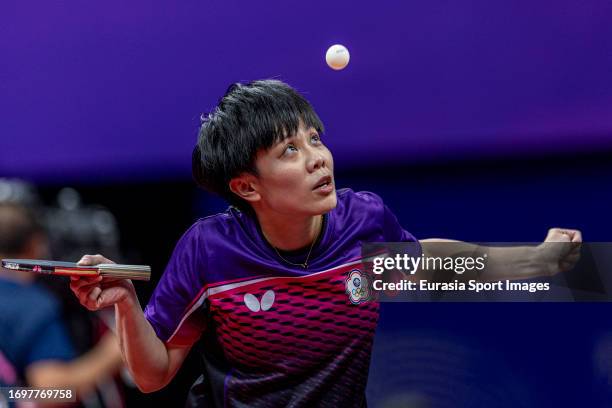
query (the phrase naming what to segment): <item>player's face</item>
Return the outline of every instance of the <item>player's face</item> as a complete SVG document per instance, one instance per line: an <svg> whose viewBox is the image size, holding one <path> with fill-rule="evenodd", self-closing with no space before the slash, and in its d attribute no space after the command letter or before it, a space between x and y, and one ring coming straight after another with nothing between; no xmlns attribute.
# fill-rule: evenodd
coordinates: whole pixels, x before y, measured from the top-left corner
<svg viewBox="0 0 612 408"><path fill-rule="evenodd" d="M258 192L261 198L261 208L285 214L308 215L318 215L328 212L336 206L337 199L333 175L333 160L331 152L323 143L320 136L314 128L306 129L302 124L296 134L277 143L269 149L258 154L256 160Z"/></svg>

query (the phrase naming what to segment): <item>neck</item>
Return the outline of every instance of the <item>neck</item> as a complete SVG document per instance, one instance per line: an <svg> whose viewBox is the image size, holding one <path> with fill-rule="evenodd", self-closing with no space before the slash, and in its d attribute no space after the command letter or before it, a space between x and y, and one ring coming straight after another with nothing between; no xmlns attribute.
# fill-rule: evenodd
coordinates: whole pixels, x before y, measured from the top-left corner
<svg viewBox="0 0 612 408"><path fill-rule="evenodd" d="M321 230L323 217L321 215L298 217L275 214L264 216L258 213L257 217L261 227L264 236L269 243L276 248L281 250L288 251L295 250L309 246L315 241Z"/></svg>

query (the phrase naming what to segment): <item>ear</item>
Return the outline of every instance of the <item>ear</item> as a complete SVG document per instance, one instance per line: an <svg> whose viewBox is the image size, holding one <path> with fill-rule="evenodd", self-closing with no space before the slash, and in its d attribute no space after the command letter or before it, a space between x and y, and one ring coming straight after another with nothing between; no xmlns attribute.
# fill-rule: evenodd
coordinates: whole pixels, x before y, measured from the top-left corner
<svg viewBox="0 0 612 408"><path fill-rule="evenodd" d="M241 175L230 180L229 185L230 190L239 197L249 202L254 202L258 201L262 198L257 190L257 179L254 175L246 173L241 174Z"/></svg>

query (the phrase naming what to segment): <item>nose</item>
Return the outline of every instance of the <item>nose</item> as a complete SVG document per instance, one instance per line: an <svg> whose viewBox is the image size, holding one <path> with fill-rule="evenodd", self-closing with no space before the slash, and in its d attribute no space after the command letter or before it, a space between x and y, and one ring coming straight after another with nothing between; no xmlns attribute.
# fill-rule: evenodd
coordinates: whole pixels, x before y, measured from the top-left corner
<svg viewBox="0 0 612 408"><path fill-rule="evenodd" d="M312 153L308 161L307 166L309 172L313 172L321 168L326 166L326 162L325 158L321 152L312 152Z"/></svg>

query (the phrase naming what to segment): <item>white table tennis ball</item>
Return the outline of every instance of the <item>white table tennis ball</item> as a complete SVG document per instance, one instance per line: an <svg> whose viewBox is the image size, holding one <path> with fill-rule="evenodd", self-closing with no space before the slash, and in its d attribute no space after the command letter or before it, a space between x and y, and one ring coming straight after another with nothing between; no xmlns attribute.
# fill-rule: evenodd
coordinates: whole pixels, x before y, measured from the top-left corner
<svg viewBox="0 0 612 408"><path fill-rule="evenodd" d="M326 61L329 67L335 70L339 70L343 69L348 65L350 58L349 52L347 48L340 44L335 44L328 49L326 53Z"/></svg>

